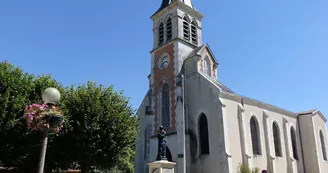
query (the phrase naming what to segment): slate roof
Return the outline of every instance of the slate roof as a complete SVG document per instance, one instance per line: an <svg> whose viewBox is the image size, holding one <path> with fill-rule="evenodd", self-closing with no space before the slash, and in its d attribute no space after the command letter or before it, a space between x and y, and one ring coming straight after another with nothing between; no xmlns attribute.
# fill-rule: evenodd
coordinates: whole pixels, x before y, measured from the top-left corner
<svg viewBox="0 0 328 173"><path fill-rule="evenodd" d="M156 13L160 11L165 8L171 4L172 0L162 0L162 3L160 7L156 12Z"/></svg>
<svg viewBox="0 0 328 173"><path fill-rule="evenodd" d="M212 83L213 82L216 85L224 92L239 96L243 99L247 99L256 102L261 103L265 105L279 109L290 113L296 115L302 115L311 114L319 110L315 109L302 112L293 112L276 106L260 101L252 98L246 97L236 93L219 81L220 80L214 79L210 79ZM194 56L200 55L203 49L207 47L214 58L215 62L216 60L216 59L210 49L208 45L207 44L203 44L203 45L194 49L186 58L186 59L196 57ZM325 121L325 118L322 114L322 116Z"/></svg>
<svg viewBox="0 0 328 173"><path fill-rule="evenodd" d="M296 114L301 115L311 114L315 112L316 111L318 110L316 109L311 109L313 110L309 110L301 112L297 112Z"/></svg>
<svg viewBox="0 0 328 173"><path fill-rule="evenodd" d="M251 100L257 102L273 107L278 108L278 109L286 111L296 115L300 115L300 113L295 113L291 111L275 106L252 98L246 97L236 93L219 81L220 80L214 79L208 79L216 85L224 92L240 96L241 98ZM194 56L200 55L201 51L207 47L212 55L217 64L217 62L216 58L215 58L213 53L212 53L210 48L208 44L204 44L201 46L196 48L188 55L186 59L196 57ZM317 110L311 110L313 112ZM307 112L306 114L308 114Z"/></svg>
<svg viewBox="0 0 328 173"><path fill-rule="evenodd" d="M197 55L199 51L205 47L206 45L205 44L201 46L196 48L189 54L187 58L191 58Z"/></svg>
<svg viewBox="0 0 328 173"><path fill-rule="evenodd" d="M206 48L208 48L209 52L214 60L216 64L217 63L218 65L218 62L210 48L208 44L204 44L201 46L196 48L188 55L186 59L191 58L197 55L201 55L199 54Z"/></svg>
<svg viewBox="0 0 328 173"><path fill-rule="evenodd" d="M219 81L217 80L213 80L214 83L219 86L220 89L226 92L230 93L235 94L232 90Z"/></svg>
<svg viewBox="0 0 328 173"><path fill-rule="evenodd" d="M174 0L162 0L162 3L160 7L152 16L153 16L165 8L171 4ZM185 1L183 0L179 0L183 2Z"/></svg>

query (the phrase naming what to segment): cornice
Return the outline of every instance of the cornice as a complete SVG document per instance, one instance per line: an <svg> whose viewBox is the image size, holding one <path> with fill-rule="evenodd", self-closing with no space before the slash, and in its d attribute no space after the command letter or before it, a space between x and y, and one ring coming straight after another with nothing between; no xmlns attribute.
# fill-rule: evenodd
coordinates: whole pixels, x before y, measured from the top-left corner
<svg viewBox="0 0 328 173"><path fill-rule="evenodd" d="M298 115L290 111L284 110L286 109L279 108L275 106L270 105L256 100L241 96L241 95L230 93L225 92L221 92L220 95L220 97L234 101L238 102L243 98L245 106L246 105L258 106L259 108L266 109L266 110L278 113L289 116L290 117L296 118L297 116Z"/></svg>
<svg viewBox="0 0 328 173"><path fill-rule="evenodd" d="M159 46L149 52L151 53L156 52L158 50L163 48L176 41L180 41L189 45L193 46L195 49L197 46L189 42L178 37L176 38L175 38L171 40L170 41L163 44L164 45Z"/></svg>

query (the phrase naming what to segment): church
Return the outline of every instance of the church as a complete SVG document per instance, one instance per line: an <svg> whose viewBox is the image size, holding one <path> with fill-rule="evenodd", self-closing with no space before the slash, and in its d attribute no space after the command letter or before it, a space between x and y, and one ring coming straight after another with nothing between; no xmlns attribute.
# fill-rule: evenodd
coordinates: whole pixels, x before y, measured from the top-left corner
<svg viewBox="0 0 328 173"><path fill-rule="evenodd" d="M252 168L259 168L259 173L328 173L328 165L327 151L328 145L326 125L326 117L318 110L310 110L302 112L293 112L243 96L231 90L218 80L217 73L219 61L212 52L208 44L202 42L202 20L203 16L193 5L191 0L162 0L160 7L151 17L153 21L153 47L150 60L149 88L138 110L138 114L140 127L138 132L136 148L135 173L145 173L149 172L147 164L156 160L158 148L157 134L161 125L166 132L166 156L168 161L176 163L174 173L237 173L240 164L245 164Z"/></svg>

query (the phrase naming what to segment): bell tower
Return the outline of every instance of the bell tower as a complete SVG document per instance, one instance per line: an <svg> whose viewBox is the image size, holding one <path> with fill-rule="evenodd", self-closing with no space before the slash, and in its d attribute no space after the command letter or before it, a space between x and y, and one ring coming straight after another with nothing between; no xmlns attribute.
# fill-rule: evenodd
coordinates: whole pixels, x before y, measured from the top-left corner
<svg viewBox="0 0 328 173"><path fill-rule="evenodd" d="M153 49L157 49L175 39L180 39L195 46L202 46L202 40L201 31L202 29L201 22L203 15L196 10L192 4L191 0L162 0L162 3L160 7L151 17L153 21L153 26L154 40Z"/></svg>
<svg viewBox="0 0 328 173"><path fill-rule="evenodd" d="M153 21L153 49L151 52L151 75L149 76L151 96L152 108L154 112L154 133L156 134L160 125L163 125L165 130L168 132L175 132L177 128L176 124L178 111L176 111L177 97L177 93L181 92L181 88L178 87L176 78L180 73L184 60L193 50L202 45L202 27L201 22L203 15L196 10L192 4L191 0L162 0L162 3L160 7L151 17Z"/></svg>

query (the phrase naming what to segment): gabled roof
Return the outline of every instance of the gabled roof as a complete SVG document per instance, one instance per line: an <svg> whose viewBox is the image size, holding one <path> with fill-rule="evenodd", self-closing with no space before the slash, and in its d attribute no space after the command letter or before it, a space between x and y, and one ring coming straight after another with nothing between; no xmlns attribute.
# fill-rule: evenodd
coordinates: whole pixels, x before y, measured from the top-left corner
<svg viewBox="0 0 328 173"><path fill-rule="evenodd" d="M317 109L314 109L305 111L299 112L298 112L295 114L302 115L313 114L316 110L317 112Z"/></svg>
<svg viewBox="0 0 328 173"><path fill-rule="evenodd" d="M305 111L296 113L298 116L307 115L313 115L313 116L317 114L322 118L325 123L327 120L323 114L321 113L322 112L316 109L312 109L312 110Z"/></svg>
<svg viewBox="0 0 328 173"><path fill-rule="evenodd" d="M216 79L210 79L210 81L219 87L224 93L228 93L229 95L241 97L239 98L244 99L251 101L251 102L255 102L272 108L289 114L295 116L307 115L312 114L313 116L315 115L319 115L326 123L327 119L325 117L319 110L315 109L310 110L302 112L298 112L296 113L279 107L266 103L247 97L237 94L229 88ZM196 56L201 56L201 54L206 47L213 58L215 62L215 63L219 64L218 63L215 57L208 44L203 44L202 46L198 47L197 47L185 58L187 59L192 58Z"/></svg>
<svg viewBox="0 0 328 173"><path fill-rule="evenodd" d="M219 81L218 80L214 80L214 83L219 86L220 89L226 92L234 94L234 92L229 88Z"/></svg>
<svg viewBox="0 0 328 173"><path fill-rule="evenodd" d="M218 64L218 62L210 48L208 44L206 44L208 43L204 44L201 46L194 49L187 57L188 58L186 59L191 58L197 55L200 56L204 49L206 48L208 49L211 56L212 57L213 57L215 63Z"/></svg>

